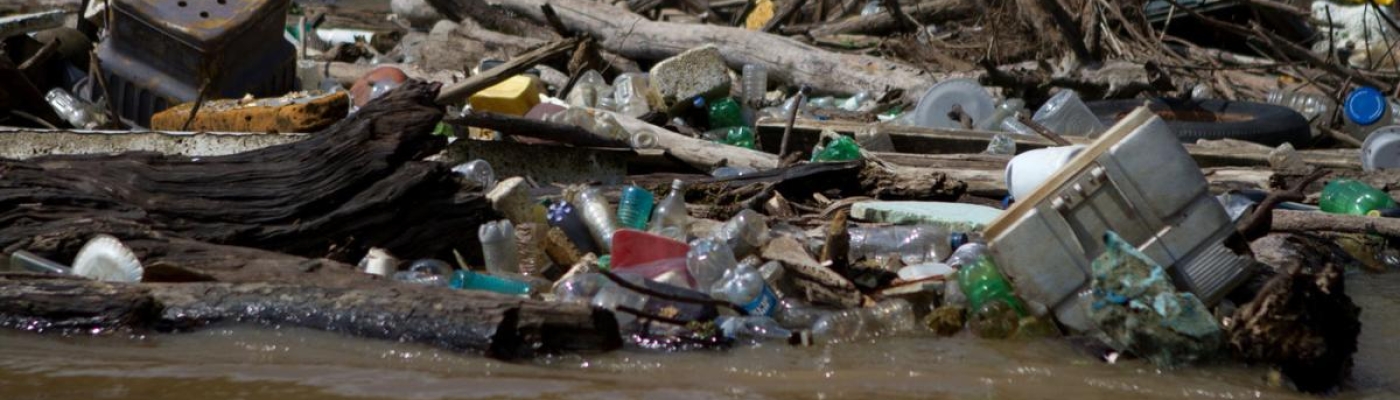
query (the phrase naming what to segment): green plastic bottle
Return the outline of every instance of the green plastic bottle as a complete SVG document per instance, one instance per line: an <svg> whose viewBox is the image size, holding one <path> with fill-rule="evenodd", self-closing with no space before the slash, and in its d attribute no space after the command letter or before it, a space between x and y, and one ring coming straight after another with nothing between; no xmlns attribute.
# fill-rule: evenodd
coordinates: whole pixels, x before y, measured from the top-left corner
<svg viewBox="0 0 1400 400"><path fill-rule="evenodd" d="M751 149L755 149L755 137L752 129L746 126L737 126L733 127L715 129L705 133L704 137L717 142L729 145L747 148Z"/></svg>
<svg viewBox="0 0 1400 400"><path fill-rule="evenodd" d="M743 126L747 125L744 119L741 105L732 98L725 97L710 104L708 110L708 120L710 129L716 129Z"/></svg>
<svg viewBox="0 0 1400 400"><path fill-rule="evenodd" d="M860 159L860 147L851 137L843 135L828 142L826 146L813 154L811 161L816 162L833 162L848 161Z"/></svg>
<svg viewBox="0 0 1400 400"><path fill-rule="evenodd" d="M1356 215L1365 215L1374 210L1396 208L1397 204L1387 193L1361 182L1349 179L1337 179L1328 183L1322 192L1319 204L1321 209L1325 212L1337 214Z"/></svg>
<svg viewBox="0 0 1400 400"><path fill-rule="evenodd" d="M1021 318L1028 316L1027 308L1021 300L1016 297L1010 284L1001 274L987 252L986 246L979 243L970 243L958 248L948 260L949 265L960 270L957 277L959 286L968 300L969 326L976 335L986 338L1008 338L1017 332Z"/></svg>

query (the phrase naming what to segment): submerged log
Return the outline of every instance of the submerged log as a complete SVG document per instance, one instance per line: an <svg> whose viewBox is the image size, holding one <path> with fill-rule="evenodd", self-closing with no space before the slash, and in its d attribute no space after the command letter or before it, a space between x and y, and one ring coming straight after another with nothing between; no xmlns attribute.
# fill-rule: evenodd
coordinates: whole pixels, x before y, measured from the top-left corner
<svg viewBox="0 0 1400 400"><path fill-rule="evenodd" d="M97 332L115 329L148 330L162 332L191 330L212 323L237 321L312 328L372 338L421 343L458 351L480 351L493 358L509 360L567 351L606 351L622 347L617 322L610 312L576 304L545 302L483 292L370 281L349 285L274 283L247 283L119 284L78 279L17 274L0 274L0 326L34 331Z"/></svg>
<svg viewBox="0 0 1400 400"><path fill-rule="evenodd" d="M357 260L371 246L385 247L400 257L437 257L450 260L454 246L472 258L476 233L472 226L496 217L480 190L457 178L443 165L418 161L445 148L445 139L430 134L444 112L433 103L437 86L412 81L351 116L303 141L225 156L187 157L140 153L40 157L23 161L0 159L0 247L9 251L27 249L63 261L70 259L82 241L97 233L148 232L134 237L170 237L222 245L243 246L310 257L326 257L344 261ZM122 232L103 232L101 227L85 227L95 221L123 228Z"/></svg>

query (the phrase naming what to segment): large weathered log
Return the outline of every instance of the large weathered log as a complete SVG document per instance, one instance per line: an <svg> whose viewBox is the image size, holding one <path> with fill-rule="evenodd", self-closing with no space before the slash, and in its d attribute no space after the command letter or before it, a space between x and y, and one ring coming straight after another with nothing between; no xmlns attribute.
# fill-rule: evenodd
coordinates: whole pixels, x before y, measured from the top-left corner
<svg viewBox="0 0 1400 400"><path fill-rule="evenodd" d="M711 44L718 46L730 67L737 69L748 63L767 66L769 78L780 82L810 85L818 91L849 94L871 90L877 98L887 90L902 89L906 96L915 96L934 81L923 72L908 65L868 56L834 53L801 43L785 37L749 31L745 29L712 25L693 25L652 21L625 9L587 0L549 0L568 29L591 34L606 49L636 60L659 60L702 45ZM499 6L542 23L546 20L540 8L546 0L498 0ZM482 2L487 0L449 0L458 3Z"/></svg>
<svg viewBox="0 0 1400 400"><path fill-rule="evenodd" d="M54 156L21 161L0 160L0 246L12 250L43 246L41 238L63 229L79 231L75 238L101 232L80 227L84 221L109 221L115 225L130 225L168 236L218 244L245 246L311 257L328 257L346 261L358 259L370 246L385 247L401 257L438 257L450 260L453 247L473 256L475 229L464 229L496 216L478 189L474 191L440 164L415 161L442 150L446 140L430 135L443 113L433 102L437 86L411 82L308 140L233 155L197 158L140 153L118 155ZM58 253L60 259L73 253Z"/></svg>
<svg viewBox="0 0 1400 400"><path fill-rule="evenodd" d="M606 351L621 347L617 323L610 312L578 304L550 303L476 291L456 291L439 287L416 286L384 281L368 281L353 285L331 286L313 282L309 284L281 283L246 283L118 284L76 279L0 274L0 326L41 332L53 330L91 332L119 329L182 331L217 322L232 321L306 327L372 338L429 344L446 349L484 352L487 356L509 360L567 351Z"/></svg>
<svg viewBox="0 0 1400 400"><path fill-rule="evenodd" d="M894 15L888 12L868 15L856 16L835 22L812 28L807 32L813 36L826 36L844 34L863 34L876 35L889 33L901 24ZM958 19L970 16L983 9L977 2L965 0L932 0L903 8L915 20L922 23L940 23L944 21ZM791 31L784 29L785 33Z"/></svg>
<svg viewBox="0 0 1400 400"><path fill-rule="evenodd" d="M1280 210L1273 210L1272 230L1278 232L1294 232L1305 233L1326 231L1331 232L1376 234L1394 238L1400 238L1400 220L1392 218L1376 218L1315 212Z"/></svg>

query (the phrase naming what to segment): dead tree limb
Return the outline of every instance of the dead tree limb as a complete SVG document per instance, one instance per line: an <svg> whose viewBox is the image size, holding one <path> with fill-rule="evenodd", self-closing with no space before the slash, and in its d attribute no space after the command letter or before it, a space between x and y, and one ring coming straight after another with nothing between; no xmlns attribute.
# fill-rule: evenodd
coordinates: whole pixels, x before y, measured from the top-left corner
<svg viewBox="0 0 1400 400"><path fill-rule="evenodd" d="M1333 232L1375 234L1395 238L1400 238L1400 219L1390 218L1380 218L1313 212L1282 210L1273 210L1272 230L1278 232L1297 232L1304 233L1324 231Z"/></svg>
<svg viewBox="0 0 1400 400"><path fill-rule="evenodd" d="M850 17L845 19L815 27L807 27L799 29L795 25L793 30L809 30L810 34L815 37L845 34L869 34L874 35L890 33L906 23L891 13L878 13L871 15ZM920 3L907 10L907 15L914 21L920 23L940 22L972 16L981 10L977 2L963 0L934 0ZM785 34L790 32L784 29Z"/></svg>
<svg viewBox="0 0 1400 400"><path fill-rule="evenodd" d="M843 94L871 91L879 98L886 91L902 89L906 97L916 96L933 82L923 71L908 65L870 56L834 53L784 37L759 33L738 28L709 25L693 25L651 21L622 8L587 0L549 0L569 30L589 33L606 49L637 60L659 60L702 45L715 44L730 67L737 69L746 64L765 65L770 78L781 82L810 84L816 91ZM501 7L538 21L545 21L539 7L546 0L505 0L500 2ZM461 2L483 0L451 0Z"/></svg>
<svg viewBox="0 0 1400 400"><path fill-rule="evenodd" d="M622 346L615 318L608 312L583 305L545 302L476 291L459 291L438 287L416 286L379 280L344 286L285 283L245 283L119 284L77 279L8 274L0 276L0 326L38 331L90 332L118 329L184 331L220 321L240 321L306 327L372 338L428 344L455 351L479 351L492 358L510 360L568 351L608 351Z"/></svg>
<svg viewBox="0 0 1400 400"><path fill-rule="evenodd" d="M463 102L469 97L479 91L501 82L526 70L538 63L563 54L577 47L580 39L572 38L549 43L531 51L513 58L508 62L455 84L443 90L438 96L436 101L441 104L447 104Z"/></svg>

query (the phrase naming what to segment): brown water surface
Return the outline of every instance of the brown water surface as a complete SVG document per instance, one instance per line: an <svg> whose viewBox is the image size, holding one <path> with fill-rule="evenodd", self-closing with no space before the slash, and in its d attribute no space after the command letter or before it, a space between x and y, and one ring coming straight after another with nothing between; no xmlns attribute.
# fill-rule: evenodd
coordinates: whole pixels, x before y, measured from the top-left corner
<svg viewBox="0 0 1400 400"><path fill-rule="evenodd" d="M712 399L716 398L773 399L1023 398L1028 399L1303 399L1311 397L1268 385L1265 368L1229 364L1164 371L1137 360L1106 364L1060 341L1004 342L963 338L903 337L856 344L794 348L777 345L739 348L731 351L667 354L629 350L600 355L555 357L517 365L418 345L367 340L303 329L224 326L184 334L62 337L0 330L0 399L424 399ZM1347 289L1363 308L1364 331L1352 388L1336 397L1344 399L1387 399L1400 397L1400 274L1351 276Z"/></svg>

